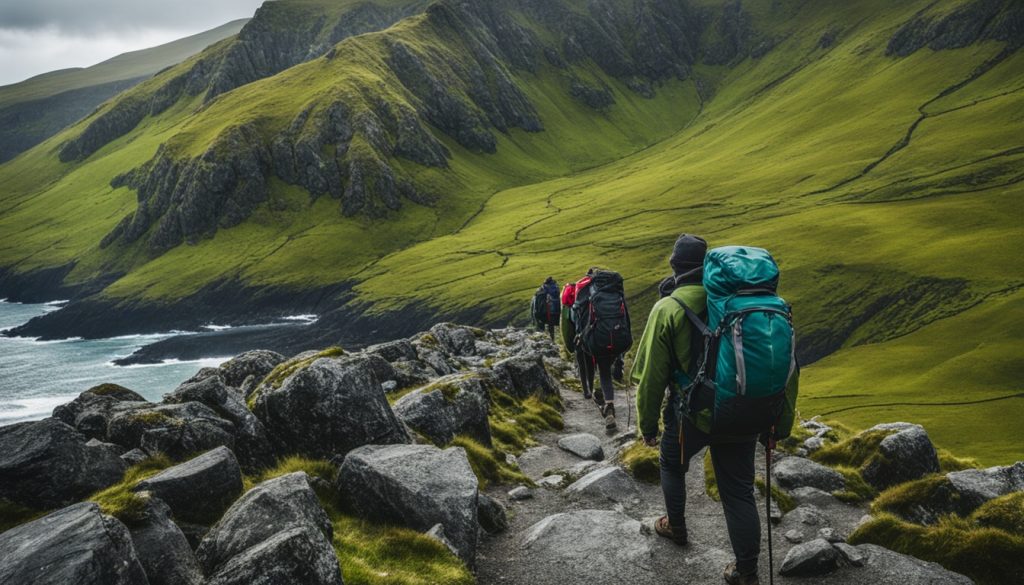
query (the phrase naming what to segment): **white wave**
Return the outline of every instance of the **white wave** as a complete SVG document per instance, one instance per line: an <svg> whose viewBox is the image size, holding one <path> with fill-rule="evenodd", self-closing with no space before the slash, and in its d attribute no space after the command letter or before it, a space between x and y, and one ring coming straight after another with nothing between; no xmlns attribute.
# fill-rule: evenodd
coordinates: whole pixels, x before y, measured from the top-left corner
<svg viewBox="0 0 1024 585"><path fill-rule="evenodd" d="M210 357L193 360L180 360L175 358L167 359L157 363L143 364L118 365L111 361L104 364L110 367L129 369L148 368L154 368L177 365L196 365L200 367L218 367L233 357L232 355L227 357Z"/></svg>
<svg viewBox="0 0 1024 585"><path fill-rule="evenodd" d="M13 399L0 401L0 425L4 425L19 422L42 419L50 415L55 407L73 400L78 396L74 394L33 398L27 398Z"/></svg>
<svg viewBox="0 0 1024 585"><path fill-rule="evenodd" d="M212 331L219 331L231 329L233 328L233 326L227 325L217 325L212 323L203 326L203 328Z"/></svg>
<svg viewBox="0 0 1024 585"><path fill-rule="evenodd" d="M59 306L71 302L68 300L55 300L50 302L42 303L43 304L49 306Z"/></svg>
<svg viewBox="0 0 1024 585"><path fill-rule="evenodd" d="M283 320L290 321L299 321L308 323L312 323L316 322L319 318L319 316L315 314L300 314L302 315L287 316L283 317Z"/></svg>

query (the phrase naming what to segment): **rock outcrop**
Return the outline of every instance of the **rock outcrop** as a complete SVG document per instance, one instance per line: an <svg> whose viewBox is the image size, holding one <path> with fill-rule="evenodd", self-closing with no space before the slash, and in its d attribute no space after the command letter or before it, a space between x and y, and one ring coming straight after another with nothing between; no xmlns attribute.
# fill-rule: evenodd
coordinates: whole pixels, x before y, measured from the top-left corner
<svg viewBox="0 0 1024 585"><path fill-rule="evenodd" d="M940 470L936 451L925 429L919 425L912 425L905 423L891 423L883 425L877 425L864 433L883 431L896 431L884 438L878 446L878 452L870 458L861 470L861 474L867 482L878 489L884 489L896 484L921 478L926 475Z"/></svg>
<svg viewBox="0 0 1024 585"><path fill-rule="evenodd" d="M130 527L130 535L138 558L147 576L150 585L202 585L202 576L197 561L187 539L178 526L170 518L171 510L160 498L149 498L146 504L146 509L141 520Z"/></svg>
<svg viewBox="0 0 1024 585"><path fill-rule="evenodd" d="M174 459L180 459L221 446L235 447L234 424L222 418L211 408L199 402L189 402L154 405L117 414L109 421L108 432L110 441L129 449L137 447L149 454L163 453Z"/></svg>
<svg viewBox="0 0 1024 585"><path fill-rule="evenodd" d="M424 532L439 524L463 560L470 566L475 565L478 534L478 482L462 448L455 447L442 450L428 445L397 445L383 446L371 445L354 450L347 455L338 476L337 489L351 510L368 519L402 525Z"/></svg>
<svg viewBox="0 0 1024 585"><path fill-rule="evenodd" d="M59 510L39 519L0 534L0 583L9 584L58 585L147 585L148 580L136 554L128 529L116 519L103 515L94 503L81 503Z"/></svg>
<svg viewBox="0 0 1024 585"><path fill-rule="evenodd" d="M276 352L264 350L253 350L238 355L219 366L219 370L225 384L236 389L242 389L247 379L251 376L258 381L263 379L278 365L287 359L282 355Z"/></svg>
<svg viewBox="0 0 1024 585"><path fill-rule="evenodd" d="M492 445L488 419L489 409L489 394L481 377L476 374L453 374L439 379L426 386L412 391L394 403L393 408L396 415L412 429L425 436L438 445L448 445L457 435L466 435L488 446Z"/></svg>
<svg viewBox="0 0 1024 585"><path fill-rule="evenodd" d="M72 503L121 480L127 465L120 457L120 451L101 443L89 445L85 436L53 417L36 422L22 423L0 428L0 496L18 504L39 509L50 509Z"/></svg>
<svg viewBox="0 0 1024 585"><path fill-rule="evenodd" d="M241 493L243 488L241 470L233 453L225 447L218 447L193 459L165 470L154 476L140 482L133 489L137 491L148 491L166 503L174 513L176 519L201 524L212 524Z"/></svg>
<svg viewBox="0 0 1024 585"><path fill-rule="evenodd" d="M344 356L339 358L320 358L280 380L268 380L256 390L252 409L270 434L279 454L298 454L326 458L343 455L362 445L408 443L410 438L405 428L395 415L388 403L370 360L360 356Z"/></svg>
<svg viewBox="0 0 1024 585"><path fill-rule="evenodd" d="M816 488L826 492L833 492L845 489L845 479L841 474L830 468L805 458L799 457L786 457L774 464L772 472L776 482L780 487L787 489L794 489L804 487Z"/></svg>
<svg viewBox="0 0 1024 585"><path fill-rule="evenodd" d="M72 402L55 407L53 417L74 428L87 437L105 441L109 441L108 426L110 421L116 414L133 410L148 405L148 401L136 392L115 384L101 384L82 393Z"/></svg>
<svg viewBox="0 0 1024 585"><path fill-rule="evenodd" d="M1024 462L1018 462L1010 466L994 467L983 469L972 469L948 473L946 477L958 497L961 508L966 514L992 499L1013 492L1024 491Z"/></svg>

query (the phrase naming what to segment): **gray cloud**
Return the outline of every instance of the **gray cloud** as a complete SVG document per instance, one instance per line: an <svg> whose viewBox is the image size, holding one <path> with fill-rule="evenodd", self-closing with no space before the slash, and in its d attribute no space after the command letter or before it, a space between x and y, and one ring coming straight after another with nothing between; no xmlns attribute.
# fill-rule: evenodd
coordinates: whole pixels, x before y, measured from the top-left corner
<svg viewBox="0 0 1024 585"><path fill-rule="evenodd" d="M0 0L0 28L19 30L53 29L75 35L101 34L121 31L131 28L154 29L187 29L195 32L216 26L233 19L250 16L263 0L23 0Z"/></svg>

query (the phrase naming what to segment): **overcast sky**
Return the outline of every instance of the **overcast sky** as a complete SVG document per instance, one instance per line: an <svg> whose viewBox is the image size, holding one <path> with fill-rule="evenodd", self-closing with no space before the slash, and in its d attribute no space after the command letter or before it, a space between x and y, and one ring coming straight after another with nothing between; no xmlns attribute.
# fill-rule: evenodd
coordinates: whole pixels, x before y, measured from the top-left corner
<svg viewBox="0 0 1024 585"><path fill-rule="evenodd" d="M263 0L0 0L0 85L10 84L44 72L71 67L85 67L125 52L154 46L210 29L235 19L251 16Z"/></svg>

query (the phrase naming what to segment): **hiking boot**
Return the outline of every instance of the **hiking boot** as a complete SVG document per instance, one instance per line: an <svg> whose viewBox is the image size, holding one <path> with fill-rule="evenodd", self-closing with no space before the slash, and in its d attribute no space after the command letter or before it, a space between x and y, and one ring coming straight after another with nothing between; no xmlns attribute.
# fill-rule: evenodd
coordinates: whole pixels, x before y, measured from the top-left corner
<svg viewBox="0 0 1024 585"><path fill-rule="evenodd" d="M605 419L606 429L609 431L614 431L617 427L615 416L615 408L613 403L607 403L602 409L602 414Z"/></svg>
<svg viewBox="0 0 1024 585"><path fill-rule="evenodd" d="M688 543L688 533L684 522L683 526L673 527L669 522L667 516L663 516L656 521L654 526L655 531L658 535L669 539L679 546L686 546Z"/></svg>
<svg viewBox="0 0 1024 585"><path fill-rule="evenodd" d="M754 573L743 575L737 570L735 563L731 563L726 568L724 574L725 581L730 585L760 585L758 574Z"/></svg>
<svg viewBox="0 0 1024 585"><path fill-rule="evenodd" d="M593 392L593 399L598 408L601 410L603 415L603 410L605 403L603 392Z"/></svg>

